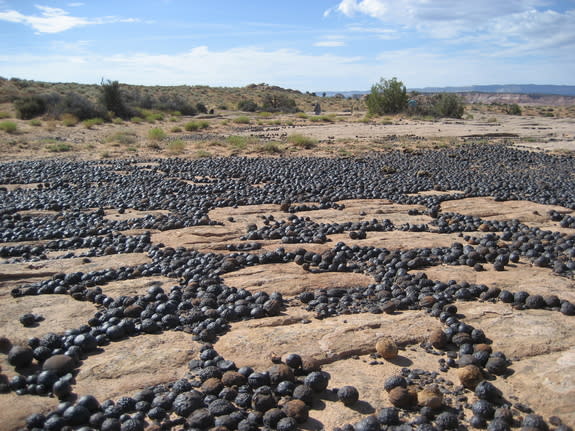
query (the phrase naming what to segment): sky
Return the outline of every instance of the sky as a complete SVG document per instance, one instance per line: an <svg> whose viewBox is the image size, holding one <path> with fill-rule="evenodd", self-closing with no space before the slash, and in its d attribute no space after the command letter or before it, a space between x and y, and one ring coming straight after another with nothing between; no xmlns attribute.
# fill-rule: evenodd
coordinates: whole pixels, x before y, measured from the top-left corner
<svg viewBox="0 0 575 431"><path fill-rule="evenodd" d="M367 90L381 78L397 77L409 88L499 84L575 84L575 0L212 0L93 0L77 1L43 0L0 0L0 76L54 82L100 83L102 79L145 85L201 85L233 87L262 83L305 91L334 91Z"/></svg>

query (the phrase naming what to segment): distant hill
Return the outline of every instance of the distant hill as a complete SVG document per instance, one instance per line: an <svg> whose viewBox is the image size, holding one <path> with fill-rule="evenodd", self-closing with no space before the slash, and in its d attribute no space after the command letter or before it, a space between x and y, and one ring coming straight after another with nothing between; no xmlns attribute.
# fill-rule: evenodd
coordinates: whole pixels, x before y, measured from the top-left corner
<svg viewBox="0 0 575 431"><path fill-rule="evenodd" d="M438 93L442 92L455 93L494 93L517 94L557 95L564 96L575 96L575 86L567 85L547 85L525 84L508 84L506 85L478 85L458 87L434 87L416 88L408 89L408 91L414 91L422 93ZM332 91L325 91L326 96L331 97L337 94L343 95L347 98L355 96L369 94L369 91L344 91L340 92ZM319 96L325 93L320 91L315 93Z"/></svg>
<svg viewBox="0 0 575 431"><path fill-rule="evenodd" d="M494 93L519 94L535 94L550 95L575 96L575 86L565 85L543 85L527 84L523 85L513 84L507 85L478 85L462 87L427 87L419 89L410 89L410 91L416 91L424 93L431 93L444 92L457 93L471 92Z"/></svg>

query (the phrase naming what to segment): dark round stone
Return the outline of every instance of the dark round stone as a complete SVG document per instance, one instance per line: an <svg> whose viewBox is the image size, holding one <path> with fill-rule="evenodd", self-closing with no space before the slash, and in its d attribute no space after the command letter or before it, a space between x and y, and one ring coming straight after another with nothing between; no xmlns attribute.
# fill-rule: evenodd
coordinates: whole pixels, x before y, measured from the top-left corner
<svg viewBox="0 0 575 431"><path fill-rule="evenodd" d="M8 353L8 362L12 365L17 368L24 368L30 366L34 358L33 351L30 347L17 346L13 346Z"/></svg>
<svg viewBox="0 0 575 431"><path fill-rule="evenodd" d="M347 406L351 406L357 402L359 398L359 392L355 387L351 386L344 386L337 391L338 398L343 404Z"/></svg>

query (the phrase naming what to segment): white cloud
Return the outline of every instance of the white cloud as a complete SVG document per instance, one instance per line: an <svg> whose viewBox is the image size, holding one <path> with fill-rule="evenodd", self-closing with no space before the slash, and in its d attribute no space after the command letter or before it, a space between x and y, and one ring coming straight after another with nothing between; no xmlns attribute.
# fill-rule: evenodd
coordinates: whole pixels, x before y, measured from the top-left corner
<svg viewBox="0 0 575 431"><path fill-rule="evenodd" d="M108 56L88 53L67 56L63 55L42 56L22 55L0 55L0 62L4 76L47 81L97 83L103 77L128 83L146 85L181 85L244 86L254 82L264 82L289 88L314 91L328 88L346 89L367 88L378 76L378 72L365 66L363 57L348 57L329 54L313 55L290 49L267 51L253 47L242 47L219 51L212 51L206 46L198 46L187 51L168 55L143 53Z"/></svg>
<svg viewBox="0 0 575 431"><path fill-rule="evenodd" d="M30 26L39 33L59 33L74 28L88 25L103 24L122 22L136 22L138 19L130 18L124 19L111 16L91 19L89 18L70 16L68 12L63 9L39 5L35 5L40 12L40 16L36 15L26 15L14 10L9 10L0 12L0 20L16 23L21 23Z"/></svg>
<svg viewBox="0 0 575 431"><path fill-rule="evenodd" d="M68 3L68 6L71 7L80 7L85 5L84 3L80 2L71 2L73 3Z"/></svg>
<svg viewBox="0 0 575 431"><path fill-rule="evenodd" d="M342 41L338 40L326 40L322 41L314 42L313 46L320 47L341 47L346 45L346 43Z"/></svg>

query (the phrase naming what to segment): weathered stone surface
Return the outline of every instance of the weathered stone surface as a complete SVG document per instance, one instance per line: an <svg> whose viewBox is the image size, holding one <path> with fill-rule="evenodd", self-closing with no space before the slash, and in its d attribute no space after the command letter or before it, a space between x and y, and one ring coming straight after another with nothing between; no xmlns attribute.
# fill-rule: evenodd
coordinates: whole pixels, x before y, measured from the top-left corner
<svg viewBox="0 0 575 431"><path fill-rule="evenodd" d="M290 311L284 316L234 323L230 332L221 337L215 345L216 350L225 357L233 357L238 366L248 365L255 367L269 367L269 356L271 352L281 356L287 353L297 353L312 356L321 362L326 363L359 355L375 352L375 341L380 337L389 336L400 346L416 344L425 340L429 331L439 326L439 322L423 312L404 312L393 315L360 314L351 316L340 316L323 320L313 319L312 314L304 311L295 309ZM302 323L302 319L309 319L311 323ZM403 356L401 350L398 358Z"/></svg>
<svg viewBox="0 0 575 431"><path fill-rule="evenodd" d="M103 400L133 393L147 386L177 380L186 374L188 361L196 357L199 351L199 345L192 341L191 335L180 332L166 332L156 335L142 335L111 344L105 347L103 352L89 357L84 361L76 378L75 392L81 396L90 394L99 399Z"/></svg>

